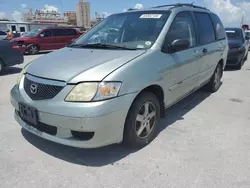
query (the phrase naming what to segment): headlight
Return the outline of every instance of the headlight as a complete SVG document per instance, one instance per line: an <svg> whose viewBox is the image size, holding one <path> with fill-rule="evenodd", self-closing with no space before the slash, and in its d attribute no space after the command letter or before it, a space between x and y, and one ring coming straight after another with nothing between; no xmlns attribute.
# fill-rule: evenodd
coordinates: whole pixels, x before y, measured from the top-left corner
<svg viewBox="0 0 250 188"><path fill-rule="evenodd" d="M18 74L17 81L18 86L19 85L22 77L25 71L23 67L22 71Z"/></svg>
<svg viewBox="0 0 250 188"><path fill-rule="evenodd" d="M98 101L107 99L115 97L118 95L121 86L121 82L103 82L99 83L95 82L87 82L85 83L81 83L75 86L70 92L65 99L65 101L72 102L81 102Z"/></svg>

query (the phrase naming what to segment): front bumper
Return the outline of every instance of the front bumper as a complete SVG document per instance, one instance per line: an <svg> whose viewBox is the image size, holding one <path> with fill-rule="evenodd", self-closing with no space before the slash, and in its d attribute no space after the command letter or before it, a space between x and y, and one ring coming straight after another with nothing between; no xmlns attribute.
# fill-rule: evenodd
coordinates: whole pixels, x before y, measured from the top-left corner
<svg viewBox="0 0 250 188"><path fill-rule="evenodd" d="M82 148L94 148L122 142L124 126L126 117L131 104L136 96L136 93L126 95L116 98L100 102L82 103L69 103L62 100L58 101L60 97L65 91L62 90L55 98L49 100L37 101L32 101L21 86L15 85L11 91L11 102L15 109L15 119L24 129L38 136L57 143L70 146ZM19 103L24 103L37 109L39 122L42 129L38 129L29 124L21 119L19 115ZM84 133L94 133L93 136L86 140L79 139L73 136L72 131ZM51 135L49 131L43 131L48 126L56 129L56 133ZM71 89L66 86L66 90Z"/></svg>
<svg viewBox="0 0 250 188"><path fill-rule="evenodd" d="M239 64L242 59L244 55L244 51L242 50L238 50L237 48L235 49L230 49L228 52L227 61L226 65L229 66L233 66Z"/></svg>

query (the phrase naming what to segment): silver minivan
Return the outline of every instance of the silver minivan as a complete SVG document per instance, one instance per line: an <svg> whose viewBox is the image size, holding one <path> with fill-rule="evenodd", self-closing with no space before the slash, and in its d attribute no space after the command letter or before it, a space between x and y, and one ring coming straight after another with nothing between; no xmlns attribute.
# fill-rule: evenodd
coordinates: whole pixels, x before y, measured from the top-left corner
<svg viewBox="0 0 250 188"><path fill-rule="evenodd" d="M205 8L199 7L189 4L177 4L156 7L140 10L130 10L126 12L111 15L68 46L62 49L43 56L27 65L19 75L18 82L11 91L11 102L15 108L15 119L23 128L36 135L55 142L70 146L84 148L93 148L118 143L124 143L132 147L140 148L151 142L155 135L159 119L165 117L165 109L169 107L203 86L210 92L215 92L219 89L224 68L227 60L228 46L224 28L218 16Z"/></svg>

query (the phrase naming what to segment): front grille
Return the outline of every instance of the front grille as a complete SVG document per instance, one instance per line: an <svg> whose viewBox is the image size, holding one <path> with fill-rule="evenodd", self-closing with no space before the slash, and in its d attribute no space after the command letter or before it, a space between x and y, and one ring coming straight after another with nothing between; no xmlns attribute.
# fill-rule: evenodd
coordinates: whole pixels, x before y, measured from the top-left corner
<svg viewBox="0 0 250 188"><path fill-rule="evenodd" d="M40 131L48 134L54 136L57 134L57 127L49 125L39 122L38 123L37 125L29 124L31 123L27 122L20 117L20 115L19 111L16 111L17 114L22 120L23 121L30 126Z"/></svg>
<svg viewBox="0 0 250 188"><path fill-rule="evenodd" d="M28 95L32 100L40 100L51 99L55 97L63 88L62 86L49 85L47 84L38 83L28 79L29 78L25 77L24 82L24 89Z"/></svg>

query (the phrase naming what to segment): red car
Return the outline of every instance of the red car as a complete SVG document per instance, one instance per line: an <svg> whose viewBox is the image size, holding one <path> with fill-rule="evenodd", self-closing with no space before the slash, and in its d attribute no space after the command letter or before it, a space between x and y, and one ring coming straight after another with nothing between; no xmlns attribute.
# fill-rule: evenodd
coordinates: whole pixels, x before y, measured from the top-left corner
<svg viewBox="0 0 250 188"><path fill-rule="evenodd" d="M39 29L33 30L27 33L20 37L16 38L13 39L13 41L17 42L19 46L22 46L26 48L26 52L29 54L36 54L40 51L52 50L59 49L64 47L68 44L74 39L78 38L81 34L79 31L73 28L47 28L45 29Z"/></svg>

